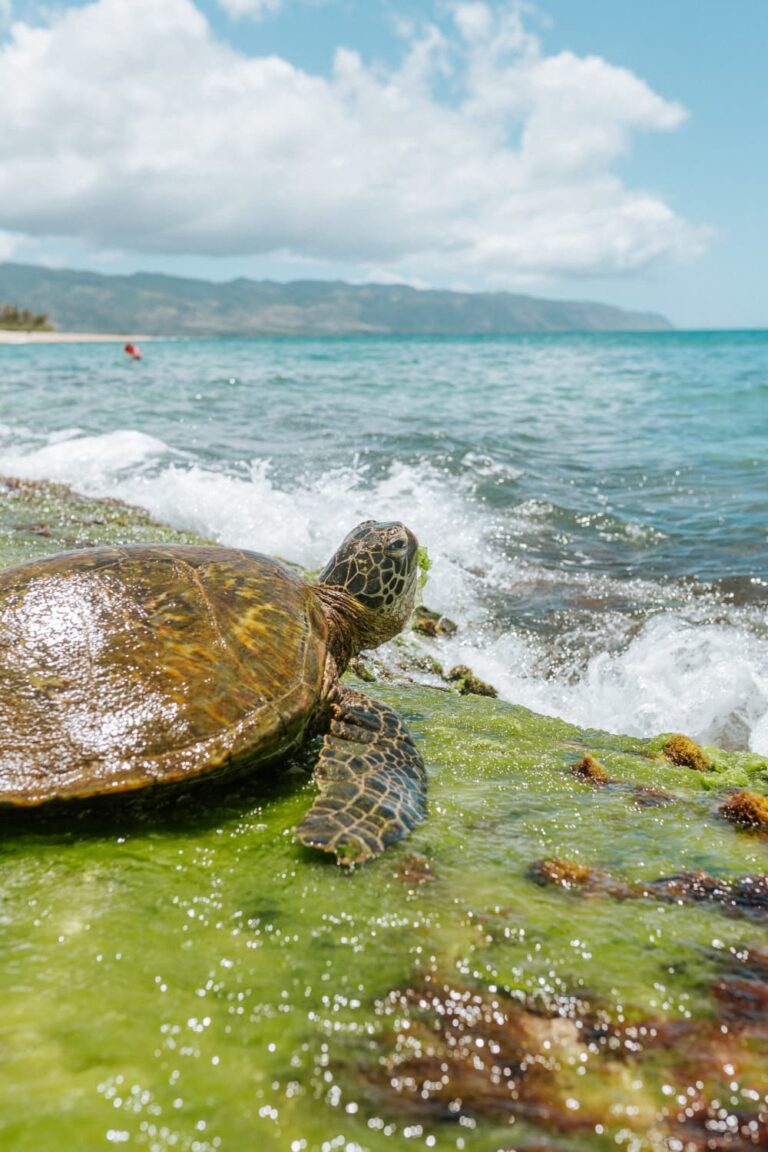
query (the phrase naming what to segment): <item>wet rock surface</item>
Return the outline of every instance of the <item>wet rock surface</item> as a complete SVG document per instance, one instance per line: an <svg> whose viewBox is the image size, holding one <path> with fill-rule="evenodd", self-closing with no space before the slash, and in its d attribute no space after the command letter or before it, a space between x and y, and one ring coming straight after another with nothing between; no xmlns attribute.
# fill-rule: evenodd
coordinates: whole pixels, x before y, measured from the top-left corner
<svg viewBox="0 0 768 1152"><path fill-rule="evenodd" d="M458 627L455 622L440 613L421 605L414 610L411 625L412 630L423 635L434 638L444 636L451 636L456 634Z"/></svg>
<svg viewBox="0 0 768 1152"><path fill-rule="evenodd" d="M748 1037L765 1034L767 1023L754 1026L765 1006L766 987L762 970L756 979L725 978L712 989L714 998L725 1004L726 1029L698 1022L673 1024L652 1018L631 1023L616 1021L615 1011L577 996L561 997L550 1003L514 997L496 988L482 990L434 979L393 991L375 1007L384 1024L377 1047L383 1050L363 1074L378 1105L405 1111L416 1120L474 1126L479 1120L536 1125L551 1133L587 1141L584 1147L601 1146L601 1137L610 1133L613 1117L629 1114L646 1137L638 1146L676 1150L768 1148L768 1107L758 1091L746 1089L753 1106L733 1108L733 1092L721 1095L715 1085L748 1059ZM690 1051L657 1098L648 1090L659 1056L678 1045ZM624 1108L619 1101L627 1092L627 1072L634 1067L635 1103ZM603 1081L602 1103L587 1086L586 1072ZM614 1132L614 1142L622 1144L621 1132ZM689 1055L692 1044L699 1055Z"/></svg>
<svg viewBox="0 0 768 1152"><path fill-rule="evenodd" d="M600 869L587 866L583 863L555 858L547 858L533 863L530 873L532 880L543 885L551 885L589 896L608 896L622 900L647 898L669 903L705 903L719 906L732 915L768 916L768 875L761 874L733 879L718 878L701 871L691 871L641 882L629 882L615 877Z"/></svg>
<svg viewBox="0 0 768 1152"><path fill-rule="evenodd" d="M201 1152L258 1147L265 1152L430 1149L440 1152L698 1152L766 1147L768 936L764 912L768 841L722 818L721 807L742 791L764 799L768 786L766 758L707 747L707 771L694 771L660 754L666 736L650 741L579 728L491 698L459 694L434 671L434 689L410 682L408 669L381 671L375 658L363 661L378 681L369 691L404 714L430 775L428 820L375 863L347 874L301 850L291 833L311 802L315 745L274 773L187 793L182 802L70 812L25 823L3 819L0 840L0 993L4 1006L0 1070L0 1146L23 1150L120 1146ZM190 539L117 502L90 502L56 485L10 484L0 491L0 555L9 563L88 543ZM567 770L588 755L604 768L610 782L593 788ZM439 652L440 640L410 638L415 649Z"/></svg>
<svg viewBox="0 0 768 1152"><path fill-rule="evenodd" d="M460 695L476 695L496 698L498 694L495 688L475 675L470 668L465 665L459 665L450 669L445 679L454 684Z"/></svg>
<svg viewBox="0 0 768 1152"><path fill-rule="evenodd" d="M158 522L142 510L114 499L93 499L82 496L66 485L5 477L0 477L0 566L4 567L60 552L102 544L159 542L198 543L200 538L190 533L180 532Z"/></svg>

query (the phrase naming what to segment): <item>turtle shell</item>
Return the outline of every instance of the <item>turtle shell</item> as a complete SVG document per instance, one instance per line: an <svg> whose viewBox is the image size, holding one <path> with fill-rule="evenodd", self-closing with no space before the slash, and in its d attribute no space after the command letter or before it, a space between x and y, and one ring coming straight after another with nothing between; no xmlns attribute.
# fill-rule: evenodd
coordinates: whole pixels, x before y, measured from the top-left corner
<svg viewBox="0 0 768 1152"><path fill-rule="evenodd" d="M274 759L299 742L320 701L326 654L327 624L310 586L279 562L252 552L216 547L138 545L89 549L7 569L0 573L0 804L30 806L61 798L87 797L196 778L235 766Z"/></svg>

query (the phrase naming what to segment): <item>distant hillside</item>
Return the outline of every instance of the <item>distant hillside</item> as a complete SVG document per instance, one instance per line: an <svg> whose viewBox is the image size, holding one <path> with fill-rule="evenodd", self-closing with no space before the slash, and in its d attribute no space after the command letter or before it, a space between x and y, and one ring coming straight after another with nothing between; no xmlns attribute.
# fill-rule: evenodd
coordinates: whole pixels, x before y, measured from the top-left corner
<svg viewBox="0 0 768 1152"><path fill-rule="evenodd" d="M242 279L221 283L144 273L116 276L8 263L0 264L0 301L12 301L28 309L45 313L60 331L123 332L192 337L236 336L393 334L398 335L466 335L588 331L643 331L671 329L672 325L661 314L628 312L600 303L554 301L504 292L474 293L415 289L400 285L350 285L343 282L302 281L285 284Z"/></svg>

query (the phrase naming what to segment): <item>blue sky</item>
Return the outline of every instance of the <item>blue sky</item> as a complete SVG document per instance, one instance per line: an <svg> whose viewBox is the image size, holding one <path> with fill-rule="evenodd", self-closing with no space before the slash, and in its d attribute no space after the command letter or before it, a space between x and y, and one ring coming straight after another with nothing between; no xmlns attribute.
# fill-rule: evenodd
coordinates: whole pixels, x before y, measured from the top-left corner
<svg viewBox="0 0 768 1152"><path fill-rule="evenodd" d="M535 6L504 0L104 0L62 3L0 0L0 257L118 272L148 269L223 279L233 276L402 280L425 286L513 290L662 311L680 326L768 327L768 295L762 289L768 257L768 72L768 0L642 0L543 0Z"/></svg>

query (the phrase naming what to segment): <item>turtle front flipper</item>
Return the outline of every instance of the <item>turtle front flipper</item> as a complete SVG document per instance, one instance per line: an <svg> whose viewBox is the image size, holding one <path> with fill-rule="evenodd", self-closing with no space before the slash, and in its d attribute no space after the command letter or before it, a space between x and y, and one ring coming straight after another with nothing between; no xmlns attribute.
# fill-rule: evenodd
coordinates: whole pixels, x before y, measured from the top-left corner
<svg viewBox="0 0 768 1152"><path fill-rule="evenodd" d="M320 791L307 815L295 832L304 845L334 853L341 864L359 863L382 852L387 845L405 837L426 815L426 774L421 757L402 719L394 710L351 689L343 689L337 702L332 707L332 718L315 771L315 779Z"/></svg>

